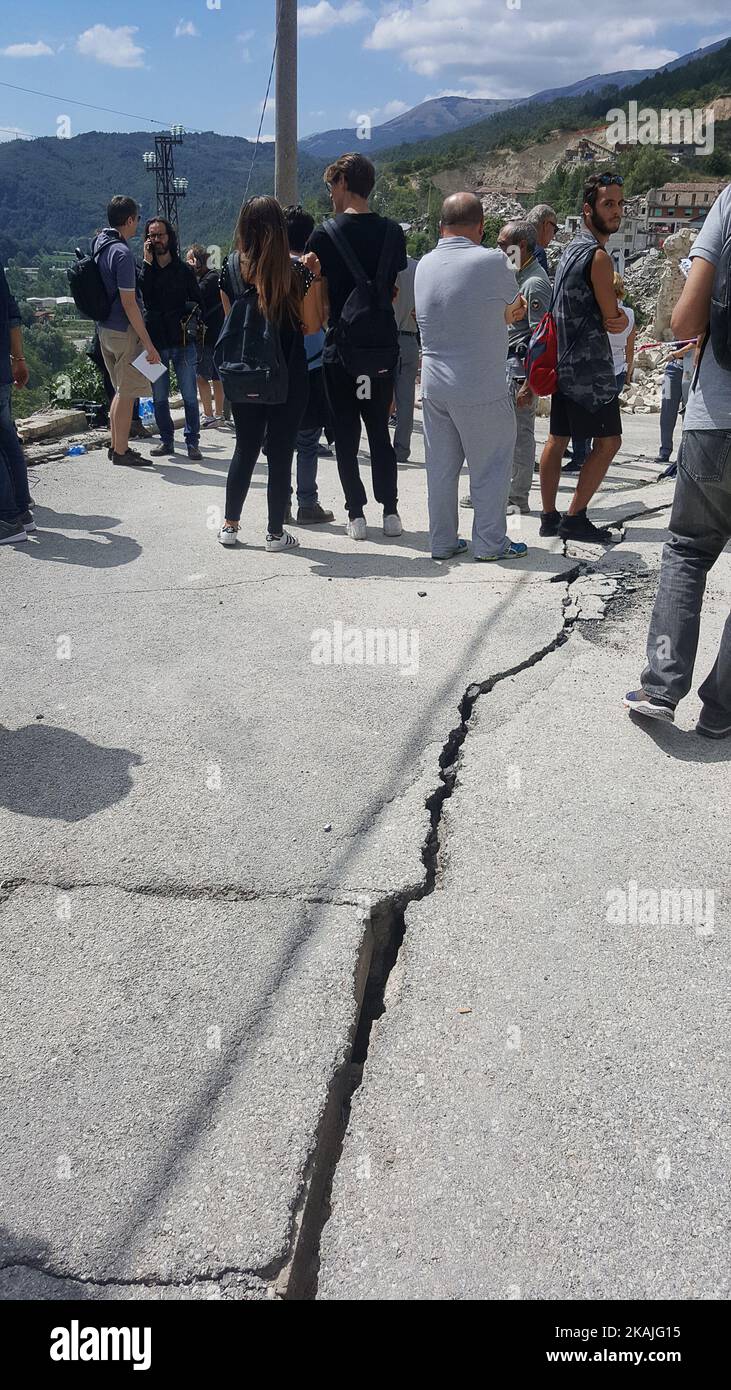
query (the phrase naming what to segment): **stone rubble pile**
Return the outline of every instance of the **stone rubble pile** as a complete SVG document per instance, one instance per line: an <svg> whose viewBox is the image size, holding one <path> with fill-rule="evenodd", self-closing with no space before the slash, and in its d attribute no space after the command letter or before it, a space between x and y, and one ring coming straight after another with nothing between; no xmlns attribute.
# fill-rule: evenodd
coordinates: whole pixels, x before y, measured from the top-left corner
<svg viewBox="0 0 731 1390"><path fill-rule="evenodd" d="M663 277L664 259L662 251L656 248L650 248L635 260L625 266L624 281L633 305L648 324L654 323L656 308L661 281Z"/></svg>
<svg viewBox="0 0 731 1390"><path fill-rule="evenodd" d="M506 195L494 192L483 192L477 191L481 201L485 217L496 217L500 219L502 224L512 220L525 220L526 210L520 203Z"/></svg>

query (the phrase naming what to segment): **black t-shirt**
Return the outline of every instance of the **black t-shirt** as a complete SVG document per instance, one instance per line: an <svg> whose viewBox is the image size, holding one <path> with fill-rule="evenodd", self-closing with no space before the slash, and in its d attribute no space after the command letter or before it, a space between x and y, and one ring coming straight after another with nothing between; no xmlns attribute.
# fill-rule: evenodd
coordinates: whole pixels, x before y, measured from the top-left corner
<svg viewBox="0 0 731 1390"><path fill-rule="evenodd" d="M224 320L224 312L220 297L219 286L219 273L214 270L209 270L198 280L203 302L203 311L206 330L205 342L207 346L214 346Z"/></svg>
<svg viewBox="0 0 731 1390"><path fill-rule="evenodd" d="M337 323L346 300L355 286L355 281L330 237L322 227L315 227L306 246L318 256L327 285L330 310L329 323L331 328ZM341 213L334 219L346 236L355 255L370 279L375 276L385 236L386 226L389 220L375 213ZM392 289L398 273L408 265L403 229L395 223L399 235L394 240L394 252L391 265L388 270L387 282Z"/></svg>
<svg viewBox="0 0 731 1390"><path fill-rule="evenodd" d="M160 267L155 263L143 263L141 274L141 283L147 327L155 347L159 349L183 345L182 321L187 319L193 306L202 307L202 297L197 276L192 266L178 258L174 258L166 267Z"/></svg>
<svg viewBox="0 0 731 1390"><path fill-rule="evenodd" d="M304 364L305 360L303 329L301 324L294 325L287 313L279 324L280 339L284 356L289 360L293 346ZM303 298L313 281L312 272L300 261L292 260L293 267L301 285L301 294ZM220 288L232 304L236 298L236 293L229 270L228 257L220 274Z"/></svg>

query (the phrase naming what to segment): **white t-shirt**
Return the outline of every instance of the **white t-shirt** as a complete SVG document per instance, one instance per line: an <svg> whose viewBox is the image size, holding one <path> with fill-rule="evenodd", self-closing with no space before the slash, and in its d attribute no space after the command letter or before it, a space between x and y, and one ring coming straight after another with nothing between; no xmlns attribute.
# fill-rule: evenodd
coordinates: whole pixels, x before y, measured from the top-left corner
<svg viewBox="0 0 731 1390"><path fill-rule="evenodd" d="M619 301L619 307L623 309L628 318L628 326L621 332L616 334L612 333L608 334L614 365L615 375L618 375L626 369L627 363L626 349L628 339L631 334L635 324L635 315L633 309Z"/></svg>

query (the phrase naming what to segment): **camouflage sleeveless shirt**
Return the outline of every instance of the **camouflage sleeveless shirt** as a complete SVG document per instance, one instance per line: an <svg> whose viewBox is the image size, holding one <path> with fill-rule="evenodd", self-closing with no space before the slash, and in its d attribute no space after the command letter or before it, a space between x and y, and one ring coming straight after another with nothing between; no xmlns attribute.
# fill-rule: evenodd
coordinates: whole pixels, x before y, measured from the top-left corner
<svg viewBox="0 0 731 1390"><path fill-rule="evenodd" d="M591 264L599 243L589 231L581 230L571 241L561 257L555 278L553 314L556 325L558 342L558 380L561 393L587 410L595 411L613 399L617 392L612 353L601 310L595 298L590 279Z"/></svg>

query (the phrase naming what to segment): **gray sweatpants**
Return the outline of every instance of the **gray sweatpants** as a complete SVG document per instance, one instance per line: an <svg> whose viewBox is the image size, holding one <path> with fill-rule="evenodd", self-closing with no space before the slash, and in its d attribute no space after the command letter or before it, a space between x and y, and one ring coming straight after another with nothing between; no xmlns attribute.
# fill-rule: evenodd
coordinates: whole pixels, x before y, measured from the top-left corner
<svg viewBox="0 0 731 1390"><path fill-rule="evenodd" d="M414 416L415 387L419 361L419 343L416 335L399 333L400 356L394 379L394 391L396 410L396 424L393 443L398 462L406 462L410 455Z"/></svg>
<svg viewBox="0 0 731 1390"><path fill-rule="evenodd" d="M467 405L432 398L422 398L431 547L432 555L444 555L456 547L458 535L458 480L463 461L467 462L473 511L472 545L474 554L480 557L497 556L507 553L511 544L506 529L506 511L516 433L515 413L510 395L487 404Z"/></svg>
<svg viewBox="0 0 731 1390"><path fill-rule="evenodd" d="M524 381L519 378L513 378L510 382L511 399L515 410L517 432L512 467L512 475L509 492L509 502L525 508L529 507L529 496L534 474L536 446L535 441L535 423L539 398L534 396L531 404L520 408L515 403L515 399Z"/></svg>

